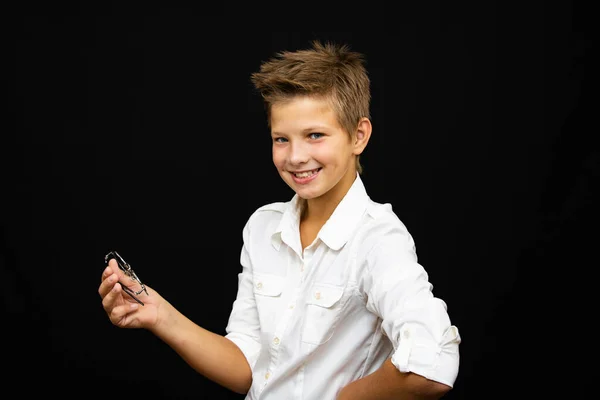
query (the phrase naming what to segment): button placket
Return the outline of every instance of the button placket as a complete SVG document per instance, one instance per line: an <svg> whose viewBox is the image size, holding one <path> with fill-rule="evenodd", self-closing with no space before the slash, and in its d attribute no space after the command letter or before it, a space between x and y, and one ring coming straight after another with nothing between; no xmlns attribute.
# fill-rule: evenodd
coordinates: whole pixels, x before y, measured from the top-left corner
<svg viewBox="0 0 600 400"><path fill-rule="evenodd" d="M267 386L271 373L270 375L270 371L267 371L264 376L264 380L265 379L262 385L262 389L263 389Z"/></svg>
<svg viewBox="0 0 600 400"><path fill-rule="evenodd" d="M297 293L293 290L290 294L291 298L284 295L286 298L287 307L285 308L281 319L277 325L272 337L269 351L270 355L270 360L267 371L264 376L264 381L262 385L263 389L267 386L268 382L273 380L273 371L277 372L279 354L281 350L283 337L289 322L292 317L297 297ZM295 289L297 292L298 288Z"/></svg>
<svg viewBox="0 0 600 400"><path fill-rule="evenodd" d="M305 256L303 257L301 261L302 263L300 268L302 273L303 272L307 269L307 267L310 263L310 261L312 257L312 251L310 250L306 250L305 252Z"/></svg>

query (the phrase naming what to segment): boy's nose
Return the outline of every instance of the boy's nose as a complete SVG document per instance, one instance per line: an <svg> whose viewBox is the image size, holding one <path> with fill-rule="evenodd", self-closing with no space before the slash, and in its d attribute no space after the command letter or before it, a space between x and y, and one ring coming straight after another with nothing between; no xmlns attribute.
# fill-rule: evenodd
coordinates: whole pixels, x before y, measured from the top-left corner
<svg viewBox="0 0 600 400"><path fill-rule="evenodd" d="M300 143L295 143L290 146L289 162L294 165L299 165L305 163L309 160L309 153L305 147Z"/></svg>

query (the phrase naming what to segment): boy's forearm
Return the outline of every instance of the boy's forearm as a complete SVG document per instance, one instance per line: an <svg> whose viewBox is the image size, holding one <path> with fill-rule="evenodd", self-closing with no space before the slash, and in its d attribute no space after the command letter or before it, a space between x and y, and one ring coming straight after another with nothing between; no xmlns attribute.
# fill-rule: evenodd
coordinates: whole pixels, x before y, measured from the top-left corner
<svg viewBox="0 0 600 400"><path fill-rule="evenodd" d="M371 374L349 384L340 391L337 400L384 400L388 399L393 400L436 400L440 398L451 389L449 386L433 381L427 379L419 375L411 373L401 373L393 364L389 358L378 370Z"/></svg>
<svg viewBox="0 0 600 400"><path fill-rule="evenodd" d="M244 355L234 343L223 336L209 331L199 326L190 320L173 307L167 303L164 320L159 323L151 331L181 356L195 370L207 378L237 393L244 394L249 390L252 380L252 373Z"/></svg>

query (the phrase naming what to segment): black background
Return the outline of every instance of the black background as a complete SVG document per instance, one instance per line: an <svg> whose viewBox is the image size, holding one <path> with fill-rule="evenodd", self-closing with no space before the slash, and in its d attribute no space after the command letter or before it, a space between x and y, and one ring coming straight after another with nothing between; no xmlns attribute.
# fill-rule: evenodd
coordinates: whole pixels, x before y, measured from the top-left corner
<svg viewBox="0 0 600 400"><path fill-rule="evenodd" d="M448 399L519 398L524 394L558 393L558 384L570 377L568 355L581 354L587 321L576 320L592 296L585 290L597 261L591 256L597 243L599 152L594 142L599 128L591 110L598 65L592 61L591 12L578 3L510 5L501 2L443 3L416 8L367 5L289 9L241 7L223 3L220 7L127 9L115 3L103 9L28 9L11 15L9 41L6 116L1 148L2 200L0 255L3 320L2 325L5 386L25 396L41 390L46 396L115 396L119 398L243 398L199 376L169 348L146 331L117 329L109 323L97 292L105 252L117 249L143 279L194 321L212 331L223 333L236 290L242 227L253 210L267 202L288 200L293 194L280 179L270 159L270 140L261 102L248 78L275 51L305 48L312 39L341 41L366 55L372 83L373 137L363 157L365 185L374 201L389 202L415 238L419 260L428 271L436 295L444 299L462 337L460 373ZM567 386L572 395L583 388L579 382Z"/></svg>

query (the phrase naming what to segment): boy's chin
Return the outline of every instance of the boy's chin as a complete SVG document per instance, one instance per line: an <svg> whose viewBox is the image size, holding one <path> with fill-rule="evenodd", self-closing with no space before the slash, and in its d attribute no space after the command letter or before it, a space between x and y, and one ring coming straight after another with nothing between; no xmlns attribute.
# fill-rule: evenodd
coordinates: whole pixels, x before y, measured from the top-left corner
<svg viewBox="0 0 600 400"><path fill-rule="evenodd" d="M315 191L307 191L297 190L295 192L298 197L304 200L311 200L319 197L321 195L318 193L313 192Z"/></svg>

